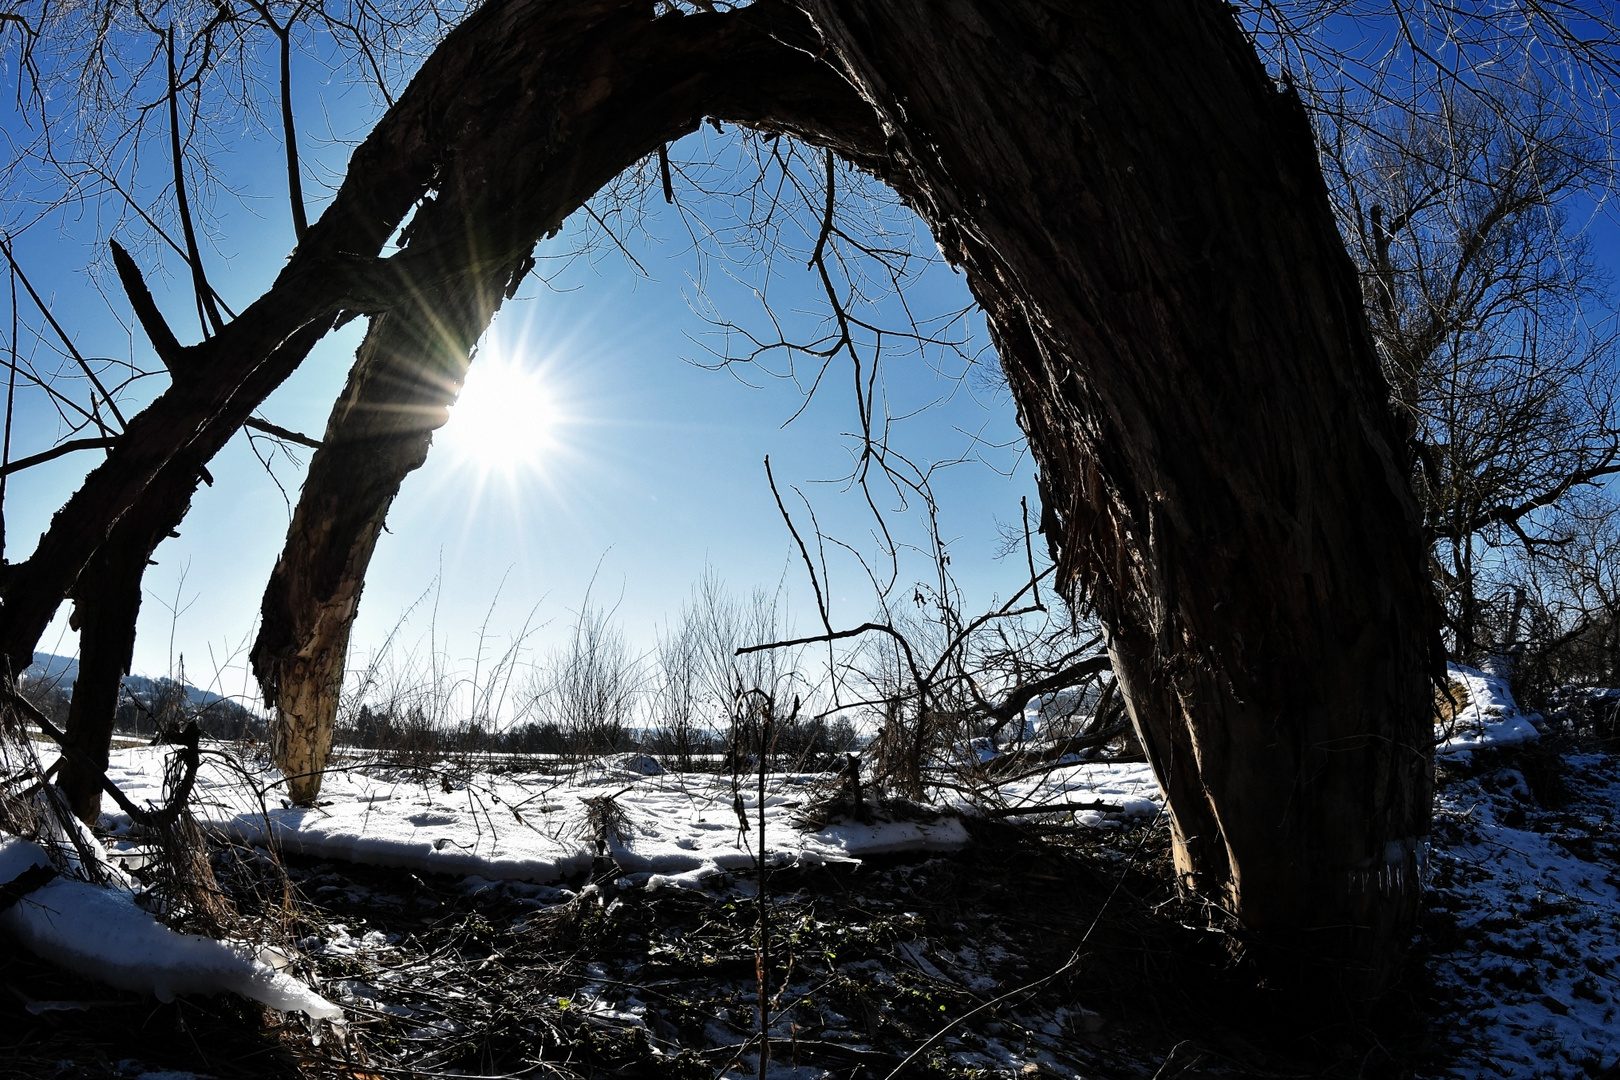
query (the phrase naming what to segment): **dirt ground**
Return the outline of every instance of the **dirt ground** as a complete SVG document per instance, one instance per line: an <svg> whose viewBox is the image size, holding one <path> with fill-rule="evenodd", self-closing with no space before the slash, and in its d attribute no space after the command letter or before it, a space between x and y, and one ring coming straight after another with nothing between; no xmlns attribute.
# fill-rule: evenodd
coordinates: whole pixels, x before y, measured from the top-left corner
<svg viewBox="0 0 1620 1080"><path fill-rule="evenodd" d="M1115 820L1106 828L970 819L971 845L957 852L771 872L766 882L765 1007L771 1021L769 1077L988 1079L1270 1077L1377 1078L1496 1075L1620 1078L1604 1027L1571 1027L1578 1012L1620 1008L1620 986L1609 957L1620 937L1620 912L1547 892L1560 874L1620 887L1615 740L1559 738L1443 763L1425 914L1402 981L1371 1016L1356 1016L1337 1001L1265 988L1230 945L1174 893L1164 821ZM588 876L555 885L466 880L218 846L212 870L247 926L273 926L296 968L348 1014L344 1030L312 1033L301 1022L230 997L155 1002L68 975L8 945L0 946L0 1076L185 1080L189 1077L668 1077L758 1076L760 884L754 872L705 880L703 890L635 886L605 857ZM1551 854L1515 865L1538 842Z"/></svg>
<svg viewBox="0 0 1620 1080"><path fill-rule="evenodd" d="M1255 986L1220 936L1193 928L1170 887L1163 824L1113 830L1054 829L1041 834L1006 823L978 822L973 845L958 853L809 871L779 870L767 880L772 1077L825 1075L883 1080L904 1064L909 1075L974 1079L992 1077L1412 1076L1435 1064L1421 967L1370 1020ZM612 864L564 887L442 879L335 862L289 860L284 868L297 900L289 926L298 954L351 1016L345 1032L314 1044L302 1025L228 998L156 1003L65 976L25 954L0 956L0 1073L40 1077L309 1076L757 1076L759 887L751 875L703 891L621 888ZM220 880L246 914L274 893L270 860L224 850L214 859Z"/></svg>

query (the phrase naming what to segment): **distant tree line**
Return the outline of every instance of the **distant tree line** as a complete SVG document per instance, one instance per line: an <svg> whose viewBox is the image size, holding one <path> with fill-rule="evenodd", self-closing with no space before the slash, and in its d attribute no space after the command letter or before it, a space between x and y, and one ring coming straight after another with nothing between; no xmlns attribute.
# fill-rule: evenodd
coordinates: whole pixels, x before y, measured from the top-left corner
<svg viewBox="0 0 1620 1080"><path fill-rule="evenodd" d="M678 735L666 729L623 726L604 728L528 720L501 729L475 722L447 727L434 722L420 706L398 711L386 705L375 707L368 703L339 719L335 743L341 748L378 753L408 763L427 763L465 754L536 756L582 759L622 753L642 752L656 757L662 766L673 771L713 771L731 768L733 741L725 730L693 729ZM771 756L777 766L819 770L841 761L841 755L859 744L859 736L850 720L807 717L778 728L772 741Z"/></svg>

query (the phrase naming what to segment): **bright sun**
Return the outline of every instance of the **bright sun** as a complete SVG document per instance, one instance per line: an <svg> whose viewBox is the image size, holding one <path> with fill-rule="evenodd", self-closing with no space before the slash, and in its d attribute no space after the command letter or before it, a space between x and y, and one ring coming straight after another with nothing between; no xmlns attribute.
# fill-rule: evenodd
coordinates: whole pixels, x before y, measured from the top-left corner
<svg viewBox="0 0 1620 1080"><path fill-rule="evenodd" d="M444 442L459 459L484 471L516 472L539 469L556 448L559 415L555 395L542 370L499 355L484 355L475 360L443 432Z"/></svg>

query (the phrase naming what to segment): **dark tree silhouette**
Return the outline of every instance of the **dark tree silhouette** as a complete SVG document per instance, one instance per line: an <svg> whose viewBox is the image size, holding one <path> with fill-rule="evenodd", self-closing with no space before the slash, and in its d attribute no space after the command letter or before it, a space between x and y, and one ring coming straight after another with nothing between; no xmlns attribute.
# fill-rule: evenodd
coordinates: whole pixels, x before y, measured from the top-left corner
<svg viewBox="0 0 1620 1080"><path fill-rule="evenodd" d="M419 463L464 374L470 348L527 265L534 245L619 172L711 116L822 146L890 184L921 216L984 308L1040 472L1044 529L1065 595L1095 603L1137 731L1169 800L1179 876L1279 973L1333 981L1354 997L1376 992L1390 974L1417 909L1418 855L1430 814L1430 682L1440 658L1419 526L1352 268L1336 229L1305 114L1294 93L1270 80L1225 5L1209 0L1049 5L1038 0L763 0L738 10L687 14L633 0L490 0L446 38L354 156L338 195L308 231L272 289L202 344L181 348L150 306L134 305L176 379L142 414L53 521L34 557L9 571L0 642L13 664L25 662L52 612L119 525L164 499L166 469L188 496L202 465L344 312L373 316L358 362L317 453L267 598L254 664L279 712L281 761L313 799L329 736L344 647L378 531L401 478ZM409 216L403 251L378 255Z"/></svg>

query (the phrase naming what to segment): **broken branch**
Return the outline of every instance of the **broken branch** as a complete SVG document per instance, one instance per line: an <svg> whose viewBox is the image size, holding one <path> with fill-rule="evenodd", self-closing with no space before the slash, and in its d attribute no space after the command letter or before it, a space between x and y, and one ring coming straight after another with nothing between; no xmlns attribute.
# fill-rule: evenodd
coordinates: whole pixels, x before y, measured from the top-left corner
<svg viewBox="0 0 1620 1080"><path fill-rule="evenodd" d="M319 449L323 445L321 441L256 417L251 417L244 422L244 427L255 430L274 437L312 449Z"/></svg>
<svg viewBox="0 0 1620 1080"><path fill-rule="evenodd" d="M115 239L109 242L117 272L135 315L162 362L172 375L178 375L184 364L184 348L165 320L132 257Z"/></svg>

